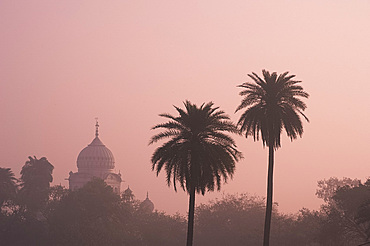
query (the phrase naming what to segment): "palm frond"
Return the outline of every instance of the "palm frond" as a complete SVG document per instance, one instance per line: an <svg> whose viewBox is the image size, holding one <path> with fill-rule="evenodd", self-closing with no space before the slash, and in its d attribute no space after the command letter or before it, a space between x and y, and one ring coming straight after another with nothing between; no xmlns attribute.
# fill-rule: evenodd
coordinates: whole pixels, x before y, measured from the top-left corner
<svg viewBox="0 0 370 246"><path fill-rule="evenodd" d="M247 74L252 80L252 82L246 82L238 86L244 89L239 94L243 97L240 105L236 108L235 112L245 109L239 119L237 125L240 131L244 133L246 137L253 136L255 141L261 138L264 145L272 145L276 148L280 147L280 135L284 127L291 140L302 135L303 131L302 123L299 116L300 114L305 120L309 121L307 117L303 112L307 107L305 103L299 98L308 98L309 94L303 90L302 86L300 85L301 81L294 80L295 75L289 75L289 72L285 72L279 75L275 72L271 73L266 70L262 70L263 79L255 73Z"/></svg>
<svg viewBox="0 0 370 246"><path fill-rule="evenodd" d="M215 188L220 189L222 179L225 182L232 177L235 167L235 163L242 157L241 153L237 151L234 140L227 133L241 133L235 124L231 122L229 116L225 112L214 106L213 102L205 103L198 107L189 101L184 101L185 110L175 106L174 107L180 116L175 117L169 114L160 114L171 121L155 125L152 130L165 129L153 136L148 144L152 144L167 137L169 140L156 149L151 157L152 169L158 175L164 168L166 175L166 180L167 186L173 184L175 190L178 183L181 188L189 192L191 187L195 187L197 192L202 194Z"/></svg>

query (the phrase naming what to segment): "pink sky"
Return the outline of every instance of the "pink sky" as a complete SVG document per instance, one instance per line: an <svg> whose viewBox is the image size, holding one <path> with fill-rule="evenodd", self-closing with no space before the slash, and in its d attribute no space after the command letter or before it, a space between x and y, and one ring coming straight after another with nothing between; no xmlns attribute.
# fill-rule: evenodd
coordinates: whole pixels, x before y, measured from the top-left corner
<svg viewBox="0 0 370 246"><path fill-rule="evenodd" d="M247 74L253 72L260 74L262 69L280 73L288 71L296 75L310 96L306 113L311 121L304 124L305 132L302 139L291 142L284 136L282 146L276 154L274 200L279 203L279 210L285 212L296 212L303 207L318 209L321 201L315 197L317 181L332 176L364 179L370 175L369 151L370 129L370 0L304 1L299 0L249 1L139 1L96 1L63 1L41 0L25 1L1 0L0 5L0 140L1 167L11 167L17 177L29 155L44 156L54 165L54 184L69 185L65 179L70 171L77 171L76 162L78 153L91 142L94 136L95 116L100 118L100 138L116 157L116 171L120 170L124 178L123 189L129 185L138 199L144 199L147 191L157 209L185 214L187 209L187 194L181 191L176 193L166 186L164 175L157 177L151 170L150 157L156 146L147 146L149 139L155 132L149 130L152 126L163 121L157 114L166 112L176 114L172 105L181 106L186 99L198 104L211 101L225 110L235 122L241 114L233 114L241 99L236 86L248 80ZM220 197L225 193L247 193L266 196L267 149L263 149L262 143L240 137L235 137L239 148L246 158L238 163L234 179L217 192L197 197L197 203Z"/></svg>

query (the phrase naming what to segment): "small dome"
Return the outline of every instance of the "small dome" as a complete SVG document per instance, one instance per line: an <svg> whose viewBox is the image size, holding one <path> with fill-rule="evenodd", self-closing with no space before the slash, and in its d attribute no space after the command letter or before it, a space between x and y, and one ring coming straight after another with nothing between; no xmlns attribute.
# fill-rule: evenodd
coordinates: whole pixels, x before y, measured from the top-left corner
<svg viewBox="0 0 370 246"><path fill-rule="evenodd" d="M114 169L115 165L114 157L112 153L101 141L97 135L94 140L87 147L82 150L78 156L77 161L77 166L79 169L82 168L87 168L110 169Z"/></svg>
<svg viewBox="0 0 370 246"><path fill-rule="evenodd" d="M141 203L139 208L141 208L139 209L145 212L149 212L149 213L153 211L154 209L154 205L152 201L148 198L148 194L147 192L147 196L145 200Z"/></svg>

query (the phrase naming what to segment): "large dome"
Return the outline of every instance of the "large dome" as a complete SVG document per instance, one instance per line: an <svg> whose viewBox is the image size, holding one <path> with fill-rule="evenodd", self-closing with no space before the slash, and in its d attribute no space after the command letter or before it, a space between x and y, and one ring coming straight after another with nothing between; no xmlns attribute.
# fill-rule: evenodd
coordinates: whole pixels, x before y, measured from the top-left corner
<svg viewBox="0 0 370 246"><path fill-rule="evenodd" d="M114 157L111 151L103 144L99 138L97 133L95 138L87 147L82 150L78 156L77 161L77 166L79 169L114 169L115 165Z"/></svg>

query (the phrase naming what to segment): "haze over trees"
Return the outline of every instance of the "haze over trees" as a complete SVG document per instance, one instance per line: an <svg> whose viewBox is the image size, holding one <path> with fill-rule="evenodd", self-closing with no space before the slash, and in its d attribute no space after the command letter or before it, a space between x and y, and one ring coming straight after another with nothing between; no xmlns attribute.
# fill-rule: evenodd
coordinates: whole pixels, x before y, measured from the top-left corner
<svg viewBox="0 0 370 246"><path fill-rule="evenodd" d="M341 246L352 245L359 245L370 241L370 178L364 184L359 180L346 178L340 179L332 177L331 179L319 181L319 188L316 194L326 202L322 206L321 211L325 214L326 219L322 225L321 236L322 234L322 241L327 245L337 245Z"/></svg>
<svg viewBox="0 0 370 246"><path fill-rule="evenodd" d="M45 182L52 180L52 166L45 157L39 159L35 157L26 162L22 170L21 185L17 185L13 174L9 168L0 168L1 178L8 177L1 180L0 193L4 201L1 205L0 216L0 244L12 246L47 246L54 245L58 246L71 245L131 245L144 246L149 245L158 246L183 245L185 241L186 221L181 215L170 216L158 211L148 213L139 208L139 201L132 199L127 200L113 192L112 188L102 180L97 178L86 184L83 188L72 191L58 185L50 187L50 182ZM30 196L38 192L37 199L33 200ZM32 172L37 168L38 172Z"/></svg>
<svg viewBox="0 0 370 246"><path fill-rule="evenodd" d="M239 93L243 98L241 104L237 107L236 112L240 110L245 109L238 122L241 131L245 133L245 137L253 136L254 140L258 140L261 138L263 145L269 148L267 192L266 210L264 232L264 246L269 246L270 231L273 201L273 180L274 158L274 151L278 149L281 145L280 139L282 130L285 129L288 137L292 140L303 134L303 125L300 116L303 116L308 122L308 119L303 112L306 108L306 104L299 97L308 98L308 95L299 84L301 81L292 80L296 75L290 75L286 72L278 76L276 72L271 73L262 69L263 78L259 77L256 73L248 74L253 82L246 82L239 86L244 90Z"/></svg>
<svg viewBox="0 0 370 246"><path fill-rule="evenodd" d="M9 177L0 181L10 180L10 194L1 205L0 222L0 234L1 244L12 246L75 245L92 245L163 246L184 245L186 241L186 219L180 215L168 215L160 211L149 212L140 210L140 201L136 200L132 192L129 197L116 195L110 187L100 179L94 179L82 188L74 191L69 190L59 185L47 187L48 195L43 206L39 206L36 215L19 199L19 187L10 169L6 168L0 168L1 177ZM359 180L346 178L340 179L334 177L327 180L322 180L318 182L317 196L323 200L323 204L320 210L312 211L304 208L294 214L279 213L277 202L273 204L270 246L298 245L307 246L354 246L361 245L369 241L370 221L370 179L363 183ZM222 246L227 245L240 246L244 245L257 246L263 244L263 228L265 208L265 198L254 196L245 194L227 194L220 198L195 207L195 218L194 245L211 246ZM43 165L44 180L49 180L50 165ZM0 194L8 194L9 185L0 185Z"/></svg>
<svg viewBox="0 0 370 246"><path fill-rule="evenodd" d="M236 126L231 122L229 117L217 107L213 107L213 102L203 104L199 107L188 101L184 101L185 110L175 106L179 116L173 116L168 113L159 115L170 120L168 122L156 125L151 129L165 129L152 137L149 144L152 144L160 140L169 138L169 140L155 150L152 157L152 170L155 170L158 176L163 167L166 172L166 179L169 186L173 183L176 192L176 183L179 183L182 189L187 191L189 195L188 229L187 234L187 246L193 245L193 230L194 220L195 198L196 192L204 195L206 191L220 190L221 186L221 182L225 182L233 175L235 168L235 163L242 157L241 153L237 150L234 140L229 136L224 133L238 133Z"/></svg>
<svg viewBox="0 0 370 246"><path fill-rule="evenodd" d="M167 114L160 114L167 122L156 125L151 129L163 130L151 138L149 145L165 139L169 140L155 150L152 156L152 169L157 175L164 169L168 186L172 184L175 190L177 184L189 194L189 211L187 219L180 214L170 215L160 211L145 210L129 188L119 196L102 179L94 178L83 187L72 191L60 186L51 186L54 166L45 158L30 157L25 163L18 180L10 168L0 168L0 239L2 244L19 246L48 245L93 245L162 246L185 245L219 246L229 245L238 246L247 245L254 246L261 245L282 246L291 245L314 246L356 246L370 244L370 178L364 182L357 179L331 177L326 180L318 181L317 197L323 200L321 208L317 211L304 208L293 214L286 214L279 212L279 205L272 200L273 182L274 153L281 145L280 139L283 128L292 141L303 134L301 116L308 121L303 112L307 106L300 98L308 98L307 94L294 78L294 75L270 73L263 69L263 79L254 73L248 76L254 80L240 85L244 90L239 94L245 96L236 111L245 109L237 125L233 124L228 116L211 102L198 106L188 101L184 102L185 110L175 106L178 116ZM234 140L227 133L239 134L243 132L246 137L253 136L254 140L262 139L263 145L269 147L268 187L267 198L249 195L248 193L223 195L222 199L217 199L195 206L195 194L222 189L220 185L234 176L236 162L242 158L242 154L237 150Z"/></svg>

